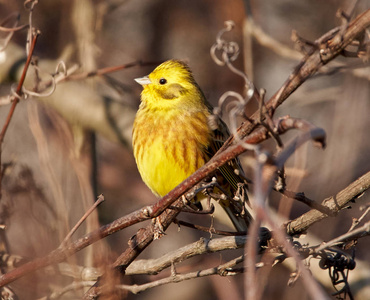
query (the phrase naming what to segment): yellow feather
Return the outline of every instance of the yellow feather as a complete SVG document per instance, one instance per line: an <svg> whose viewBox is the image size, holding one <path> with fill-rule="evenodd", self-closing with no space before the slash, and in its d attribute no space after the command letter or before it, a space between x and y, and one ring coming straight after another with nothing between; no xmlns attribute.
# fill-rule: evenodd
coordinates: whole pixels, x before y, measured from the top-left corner
<svg viewBox="0 0 370 300"><path fill-rule="evenodd" d="M134 154L138 168L143 180L152 191L158 196L164 196L208 161L221 145L220 138L224 140L228 137L228 131L226 125L221 121L217 130L212 130L208 124L208 118L211 113L211 107L194 79L190 70L186 64L177 60L170 60L160 65L147 77L135 80L144 86L141 96L141 103L133 125L133 144ZM238 230L245 232L250 216L241 216L244 203L240 203L236 206L227 201L220 202ZM236 159L230 163L220 167L220 172L229 183L226 189L234 193L237 187L237 182L244 182L241 178L234 173L235 168L242 170Z"/></svg>
<svg viewBox="0 0 370 300"><path fill-rule="evenodd" d="M181 117L177 116L174 112L154 111L143 109L139 109L134 123L133 138L134 153L139 171L144 181L156 195L163 196L188 177L204 164L207 158L204 149L209 145L210 131L202 125L206 122L206 115L203 113L197 113L198 117L196 118L189 114L183 113Z"/></svg>

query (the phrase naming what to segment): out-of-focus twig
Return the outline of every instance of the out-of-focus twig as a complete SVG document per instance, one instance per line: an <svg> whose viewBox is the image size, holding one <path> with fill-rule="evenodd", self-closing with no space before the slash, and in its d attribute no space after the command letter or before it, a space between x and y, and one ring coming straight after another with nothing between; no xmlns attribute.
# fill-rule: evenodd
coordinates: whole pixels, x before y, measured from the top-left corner
<svg viewBox="0 0 370 300"><path fill-rule="evenodd" d="M246 150L243 146L238 144L230 146L234 138L231 138L227 144L205 165L159 201L153 205L132 213L96 230L74 242L70 243L67 248L55 250L43 258L39 258L20 267L0 277L0 285L3 286L26 274L51 264L55 264L64 260L69 256L73 254L94 242L115 232L139 222L158 216L169 206L184 193L201 180L229 160L234 158ZM273 111L299 86L311 75L317 71L321 66L329 61L339 54L350 42L370 24L370 10L359 16L351 23L343 34L343 41L333 46L333 52L325 55L325 61L321 63L320 56L316 53L311 54L316 58L308 59L302 62L296 71L287 82L270 100L266 105L267 110L271 109ZM118 265L123 265L124 270L129 264L153 239L151 226L147 230L138 232L137 236L131 242L132 246L117 262ZM243 142L250 143L258 143L268 138L266 129L262 128L255 128L255 124L251 125L245 123L238 130ZM310 135L322 136L322 131L318 130L310 133ZM297 145L292 145L286 154L290 155ZM177 212L167 220L172 222ZM251 129L255 129L252 134ZM247 134L248 138L244 139Z"/></svg>
<svg viewBox="0 0 370 300"><path fill-rule="evenodd" d="M3 20L2 21L0 24L0 32L8 32L7 36L3 39L3 45L0 45L0 52L4 50L8 45L14 33L14 32L22 30L29 27L29 25L24 25L18 26L19 19L20 17L19 13L15 13L11 14ZM15 21L12 27L4 27L3 25L9 22L13 18L15 18Z"/></svg>
<svg viewBox="0 0 370 300"><path fill-rule="evenodd" d="M350 232L366 217L366 216L370 211L370 206L368 206L365 210L365 212L358 218L354 218L352 222L352 224L349 230L347 231Z"/></svg>
<svg viewBox="0 0 370 300"><path fill-rule="evenodd" d="M96 208L99 205L105 200L103 195L101 194L90 208L80 219L70 231L62 242L60 246L61 247L63 248L70 240L71 237L86 219Z"/></svg>
<svg viewBox="0 0 370 300"><path fill-rule="evenodd" d="M299 87L310 77L315 74L318 70L343 52L346 47L357 37L365 31L370 25L370 8L356 17L353 21L348 24L340 37L333 36L333 33L325 34L316 41L324 41L326 42L318 43L320 47L312 48L310 53L304 57L283 85L266 103L266 109L270 116L272 116L277 108ZM243 139L255 129L255 123L245 122L237 130L238 139ZM227 140L219 151L220 152L234 143L236 133ZM258 111L250 117L254 121L258 120L259 113ZM328 39L328 35L332 39Z"/></svg>
<svg viewBox="0 0 370 300"><path fill-rule="evenodd" d="M356 239L370 235L370 221L369 221L362 226L356 229L346 233L331 240L331 241L324 243L320 246L316 248L315 247L315 252L319 252L325 249L335 246L339 244L342 244L350 240L352 240Z"/></svg>
<svg viewBox="0 0 370 300"><path fill-rule="evenodd" d="M30 65L33 53L37 40L38 37L40 33L36 31L33 37L29 54L27 58L27 60L23 69L22 75L11 101L13 102L7 117L4 125L0 134L0 146L2 143L11 119L14 113L16 106L18 103L22 93L22 87L25 80L26 74L28 70L29 65Z"/></svg>
<svg viewBox="0 0 370 300"><path fill-rule="evenodd" d="M347 207L349 202L353 202L362 195L366 191L370 188L370 171L359 178L334 196L326 199L321 203L330 209L334 213L338 212L345 207ZM300 234L304 233L307 229L315 223L323 219L328 217L328 215L314 209L287 223L286 228L288 235L293 235Z"/></svg>
<svg viewBox="0 0 370 300"><path fill-rule="evenodd" d="M273 38L268 34L257 24L251 19L246 19L245 23L244 25L257 41L259 44L269 49L282 57L288 58L289 59L298 60L302 59L303 55L299 52L289 47Z"/></svg>
<svg viewBox="0 0 370 300"><path fill-rule="evenodd" d="M64 295L67 293L79 290L80 289L84 289L84 288L92 286L94 283L94 281L82 281L80 282L74 282L70 284L59 290L55 291L49 295L38 299L39 300L50 300L59 299Z"/></svg>
<svg viewBox="0 0 370 300"><path fill-rule="evenodd" d="M335 212L334 214L330 209L323 205L311 199L307 198L304 194L305 193L298 193L284 189L285 190L277 191L280 193L285 196L289 198L294 199L305 204L310 207L330 216L335 216Z"/></svg>
<svg viewBox="0 0 370 300"><path fill-rule="evenodd" d="M33 53L39 34L39 32L35 32L32 39L31 48L24 67L23 70L20 80L16 89L11 97L11 101L13 101L12 105L7 116L4 124L2 129L0 133L0 165L1 167L2 147L3 141L11 120L12 118L16 107L22 94L22 90L23 84L25 80L28 69L31 62L32 57ZM2 174L0 171L0 199L1 197L1 190Z"/></svg>
<svg viewBox="0 0 370 300"><path fill-rule="evenodd" d="M302 262L298 254L287 240L283 231L275 223L268 214L265 207L265 200L272 189L273 183L277 175L277 171L282 167L290 156L302 145L306 142L312 139L322 145L325 145L325 132L319 128L305 124L307 126L302 126L303 133L291 141L281 152L276 159L272 158L269 154L265 152L257 153L257 164L254 171L255 177L254 181L255 185L254 194L255 201L253 207L256 213L256 217L249 231L249 235L250 239L247 244L246 250L248 254L246 261L246 285L250 287L247 291L247 299L261 299L262 295L262 291L258 283L256 273L254 267L256 263L256 251L257 231L262 221L265 221L274 230L273 235L279 244L283 246L287 254L295 259L297 265L303 277L303 282L306 287L307 292L315 299L328 299L322 289L312 277ZM295 126L277 126L276 130L283 130L291 128Z"/></svg>

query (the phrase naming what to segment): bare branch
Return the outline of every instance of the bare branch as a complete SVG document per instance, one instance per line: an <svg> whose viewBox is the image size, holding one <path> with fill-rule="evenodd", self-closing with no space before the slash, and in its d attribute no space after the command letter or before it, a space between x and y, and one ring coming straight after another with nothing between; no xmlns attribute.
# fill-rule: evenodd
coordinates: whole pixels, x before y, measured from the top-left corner
<svg viewBox="0 0 370 300"><path fill-rule="evenodd" d="M364 192L370 188L370 172L368 172L352 183L334 196L326 199L321 203L330 209L333 213L337 213L342 209L348 206L348 203L354 201L358 198L362 196ZM287 233L289 235L293 235L300 234L304 233L307 229L315 223L323 219L328 217L328 215L316 210L312 210L295 219L291 221L286 225Z"/></svg>
<svg viewBox="0 0 370 300"><path fill-rule="evenodd" d="M294 199L305 204L313 209L315 209L319 211L324 214L326 214L333 217L335 216L335 213L325 206L311 199L307 198L304 194L305 193L297 193L292 191L286 190L277 191L288 198Z"/></svg>
<svg viewBox="0 0 370 300"><path fill-rule="evenodd" d="M208 253L212 253L226 250L242 248L246 244L247 236L238 236L236 237L225 237L214 239L206 239L202 238L198 241L168 253L157 259L143 260L137 260L127 268L126 275L143 274L156 274L169 267L173 264L179 263L192 257Z"/></svg>
<svg viewBox="0 0 370 300"><path fill-rule="evenodd" d="M362 226L354 230L348 232L331 240L331 241L324 243L320 246L315 249L315 252L319 252L325 249L345 243L349 241L353 240L370 235L370 222L367 222Z"/></svg>
<svg viewBox="0 0 370 300"><path fill-rule="evenodd" d="M25 65L23 69L22 75L17 87L16 92L15 90L16 95L20 96L22 91L22 87L25 80L26 74L28 70L29 65L30 65L33 53L37 40L39 33L36 33L33 37L31 45L31 48ZM3 140L10 122L15 110L15 108L19 101L19 97L12 97L14 98L10 101L13 101L13 103L1 132L0 135L0 146L3 142Z"/></svg>
<svg viewBox="0 0 370 300"><path fill-rule="evenodd" d="M365 212L357 219L358 218L354 218L351 226L349 230L347 231L350 232L366 217L366 216L370 211L370 207L369 205L366 209L365 207Z"/></svg>
<svg viewBox="0 0 370 300"><path fill-rule="evenodd" d="M266 108L270 116L272 116L277 108L300 86L309 78L317 72L320 68L328 63L341 54L344 49L370 25L370 9L369 9L356 17L346 28L340 38L327 41L327 34L325 34L316 41L326 40L325 44L320 43L320 47L311 50L311 53L304 57L290 76L280 89L274 94L266 104ZM243 139L255 129L256 124L252 123L245 123L240 126L237 132L239 139ZM231 136L219 151L220 152L234 143L235 136ZM258 111L252 115L251 119L257 121L259 116Z"/></svg>
<svg viewBox="0 0 370 300"><path fill-rule="evenodd" d="M215 267L203 270L199 270L197 271L184 274L173 274L169 277L155 281L150 283L139 285L122 285L118 287L129 291L135 294L146 290L151 288L160 286L171 283L175 283L196 278L204 277L213 275L230 276L235 275L239 273L232 270L228 270L239 263L243 261L243 257L241 256L226 263Z"/></svg>
<svg viewBox="0 0 370 300"><path fill-rule="evenodd" d="M76 224L67 235L60 245L61 248L65 247L65 245L69 242L71 237L82 224L86 219L97 207L99 205L105 200L103 194L99 195L97 200L94 203L91 208L87 211L86 212Z"/></svg>

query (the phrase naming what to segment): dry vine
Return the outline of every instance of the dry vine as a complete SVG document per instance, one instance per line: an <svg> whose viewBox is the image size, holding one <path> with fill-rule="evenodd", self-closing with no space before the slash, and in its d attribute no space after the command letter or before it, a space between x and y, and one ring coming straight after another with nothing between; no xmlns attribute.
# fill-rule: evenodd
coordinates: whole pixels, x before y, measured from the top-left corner
<svg viewBox="0 0 370 300"><path fill-rule="evenodd" d="M335 215L370 188L370 173L365 174L344 189L320 204L300 194L289 191L283 182L277 189L275 183L278 179L278 174L284 174L284 164L300 146L309 141L320 147L325 147L325 131L304 120L290 117L274 119L275 110L300 86L309 78L321 70L326 64L345 52L348 45L357 39L359 40L358 52L363 51L361 40L370 24L370 10L367 10L352 20L328 32L314 42L309 50L283 85L268 101L264 101L264 92L258 90L243 72L235 68L232 63L239 55L238 46L235 42L226 42L223 36L234 27L231 22L226 22L226 28L221 30L211 51L211 55L217 64L227 66L230 70L244 79L246 95L231 91L226 92L220 99L219 106L215 111L215 118L222 112L222 108L227 98L236 99L234 107L230 112L231 116L242 116L246 120L237 128L236 124L232 125L232 135L215 156L206 164L172 191L155 203L137 210L75 240L71 240L72 235L88 214L82 218L57 249L45 256L25 262L27 259L18 259L15 268L0 276L0 286L3 287L20 278L39 269L65 261L69 257L90 245L118 231L143 221L159 217L164 231L173 223L186 224L176 219L187 203L181 197L228 161L247 151L254 151L256 159L253 182L255 198L252 204L256 214L256 218L247 236L218 238L200 241L186 246L155 260L137 260L138 256L152 243L158 233L155 224L151 223L137 232L128 242L128 247L106 270L104 274L98 273L88 282L67 286L61 291L52 294L48 299L55 299L72 289L81 288L94 284L85 295L83 299L92 299L121 289L136 293L158 286L210 275L232 276L246 271L248 288L247 293L248 299L260 299L263 295L258 287L256 267L259 267L258 254L269 249L285 257L289 256L294 258L306 289L313 299L328 299L327 295L313 278L302 261L302 256L320 257L324 269L330 269L333 286L338 285L338 274L342 275L345 288L338 290L338 294L345 293L352 297L347 280L349 270L354 268L352 257L346 257L345 264L338 266L337 261L346 256L332 246L344 246L358 239L369 235L369 222L354 229L366 216L368 209L348 233L342 235L325 244L310 248L291 243L286 237L302 234L315 223L325 218ZM56 85L64 81L74 81L102 75L145 63L137 62L121 66L79 73L75 67L67 69L64 64L58 64L56 71L51 80L39 83L33 92L22 89L26 74L31 63L38 35L31 24L9 29L0 28L12 32L29 27L29 34L32 38L26 64L16 90L9 98L12 103L8 116L0 134L0 147L3 141L15 109L22 95L38 97L51 87L51 94ZM267 212L264 202L273 189L310 207L310 211L280 227ZM191 257L211 252L221 251L245 247L245 254L215 267L204 270L182 274L176 272L175 265ZM169 267L173 273L169 277L139 286L118 284L121 278L133 274L156 274ZM281 150L275 157L258 145L272 137ZM298 130L298 134L290 143L283 145L279 136L291 130ZM248 117L244 107L250 101L257 101L260 109ZM259 230L263 221L267 223L272 231ZM210 227L209 232L213 234L223 233ZM35 2L31 1L30 19ZM279 178L283 181L284 175Z"/></svg>

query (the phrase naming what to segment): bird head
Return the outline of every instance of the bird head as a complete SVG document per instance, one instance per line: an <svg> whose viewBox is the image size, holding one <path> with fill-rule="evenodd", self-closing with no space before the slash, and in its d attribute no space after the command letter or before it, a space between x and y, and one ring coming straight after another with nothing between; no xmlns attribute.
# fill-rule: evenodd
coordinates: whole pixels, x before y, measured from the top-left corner
<svg viewBox="0 0 370 300"><path fill-rule="evenodd" d="M202 98L202 94L194 79L191 71L187 65L183 62L178 60L169 60L160 65L147 76L134 80L143 86L142 101L148 102L146 104L154 104L154 102L161 102L160 106L173 104L165 102L174 102L189 101L189 99L197 99Z"/></svg>

